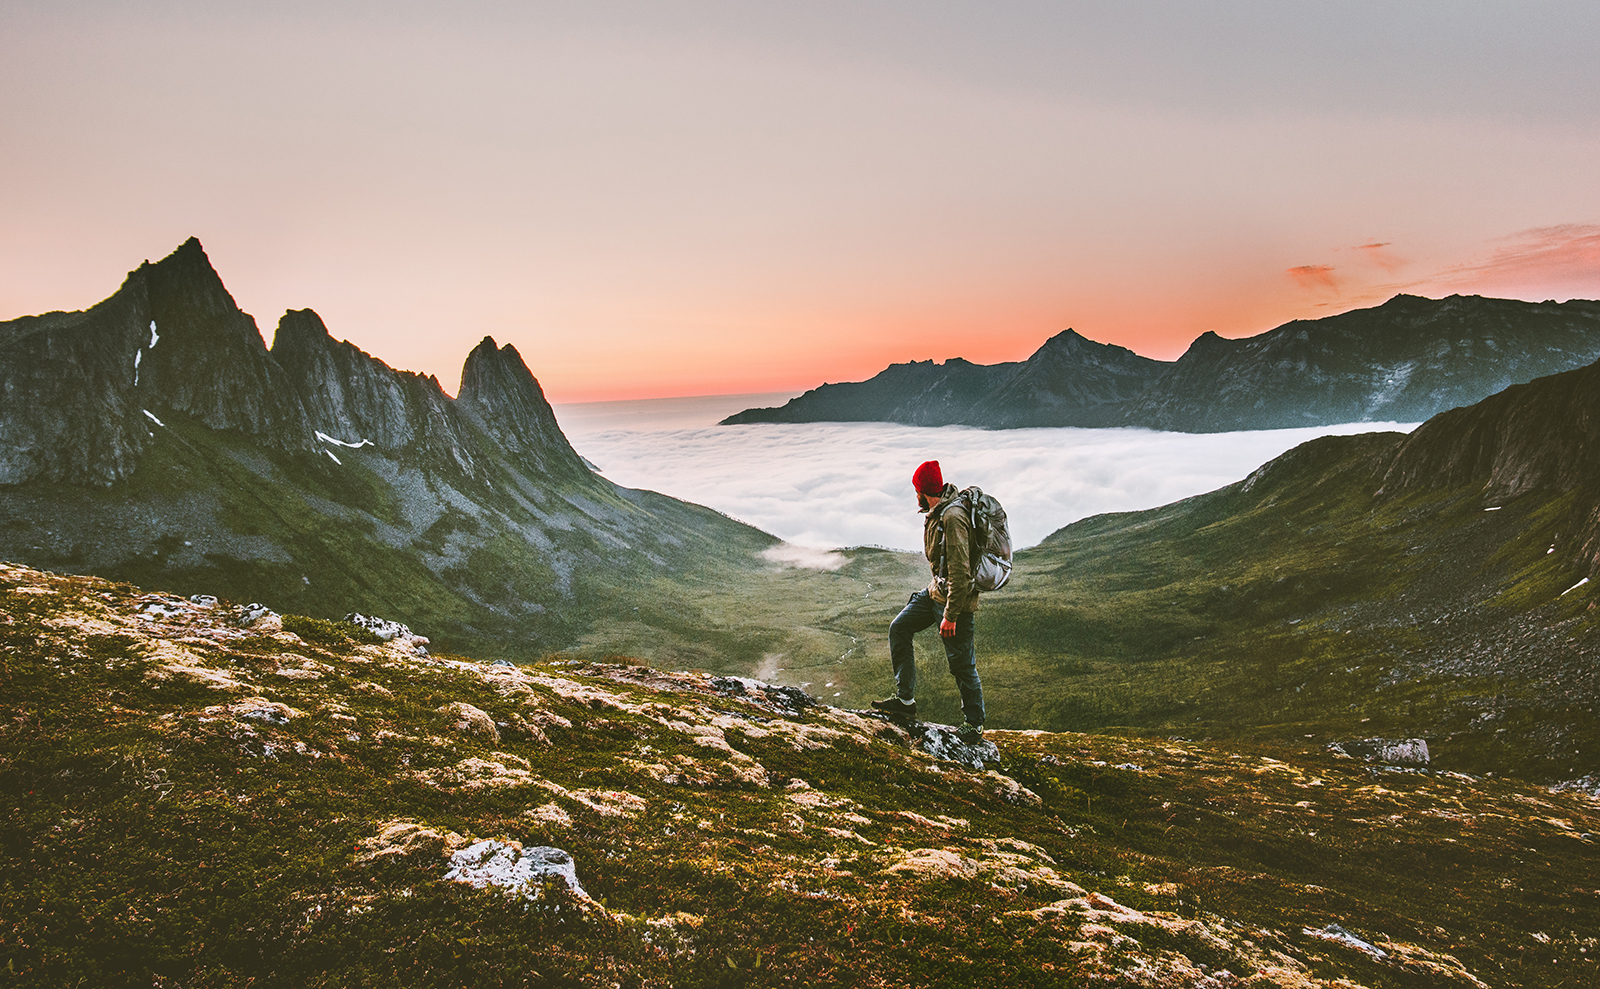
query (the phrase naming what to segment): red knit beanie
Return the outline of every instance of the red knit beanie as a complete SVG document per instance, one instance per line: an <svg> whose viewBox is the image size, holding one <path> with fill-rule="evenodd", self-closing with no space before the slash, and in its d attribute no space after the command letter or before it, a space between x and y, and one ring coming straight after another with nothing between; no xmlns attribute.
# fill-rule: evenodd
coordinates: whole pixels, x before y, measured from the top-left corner
<svg viewBox="0 0 1600 989"><path fill-rule="evenodd" d="M920 465L913 474L913 484L916 491L927 495L938 495L943 491L944 483L939 462L930 460Z"/></svg>

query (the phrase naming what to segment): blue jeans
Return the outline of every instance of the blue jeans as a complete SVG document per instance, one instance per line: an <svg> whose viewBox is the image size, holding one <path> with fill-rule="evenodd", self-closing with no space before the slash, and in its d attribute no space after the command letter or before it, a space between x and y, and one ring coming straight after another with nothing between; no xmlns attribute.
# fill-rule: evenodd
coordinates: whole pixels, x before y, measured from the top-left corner
<svg viewBox="0 0 1600 989"><path fill-rule="evenodd" d="M916 674L913 640L914 634L943 621L943 605L934 600L927 589L911 594L907 604L891 623L889 633L891 659L899 698L909 701L915 698ZM942 638L949 670L956 680L961 694L963 714L968 723L981 726L986 718L981 683L976 667L973 613L957 616L955 636Z"/></svg>

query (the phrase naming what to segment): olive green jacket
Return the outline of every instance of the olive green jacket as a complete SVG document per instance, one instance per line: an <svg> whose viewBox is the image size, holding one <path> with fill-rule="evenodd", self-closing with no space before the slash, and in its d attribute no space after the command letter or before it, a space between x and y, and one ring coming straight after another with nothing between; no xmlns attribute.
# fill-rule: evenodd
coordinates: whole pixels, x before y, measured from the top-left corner
<svg viewBox="0 0 1600 989"><path fill-rule="evenodd" d="M924 530L925 551L932 573L932 580L928 589L934 600L945 605L944 618L953 622L958 615L978 611L979 595L974 585L970 561L970 519L965 506L956 504L957 488L948 482L942 491L940 504L928 513ZM946 549L946 568L948 579L948 590L940 578L940 559L941 541Z"/></svg>

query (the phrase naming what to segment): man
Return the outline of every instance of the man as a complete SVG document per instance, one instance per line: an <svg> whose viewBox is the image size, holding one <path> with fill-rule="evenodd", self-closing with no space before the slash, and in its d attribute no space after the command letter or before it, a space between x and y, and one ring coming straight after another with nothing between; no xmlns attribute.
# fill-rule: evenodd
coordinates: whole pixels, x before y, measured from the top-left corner
<svg viewBox="0 0 1600 989"><path fill-rule="evenodd" d="M912 475L920 512L927 514L924 532L925 553L934 577L928 587L915 593L891 624L889 634L892 666L897 686L896 696L872 703L872 707L898 718L914 718L916 677L913 634L938 623L950 673L955 677L961 694L964 721L958 730L961 740L971 745L980 739L985 713L981 682L975 667L974 618L979 596L972 579L969 537L970 521L965 504L956 500L957 488L944 482L938 461L924 462Z"/></svg>

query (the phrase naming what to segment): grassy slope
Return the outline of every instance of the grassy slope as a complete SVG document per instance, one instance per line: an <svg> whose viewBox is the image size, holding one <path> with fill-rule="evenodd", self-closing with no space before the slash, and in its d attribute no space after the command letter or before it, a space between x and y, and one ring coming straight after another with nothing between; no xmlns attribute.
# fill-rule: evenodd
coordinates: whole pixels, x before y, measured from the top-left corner
<svg viewBox="0 0 1600 989"><path fill-rule="evenodd" d="M1062 730L1121 726L1207 736L1312 739L1427 736L1439 765L1468 770L1518 771L1551 779L1591 770L1600 739L1592 690L1566 695L1559 688L1567 675L1593 668L1594 626L1590 588L1563 595L1579 577L1552 547L1568 514L1566 501L1528 497L1487 514L1474 488L1379 502L1374 469L1399 434L1320 439L1291 453L1255 480L1155 510L1097 517L1068 527L1019 557L1016 585L988 601L982 628L989 669L1031 674L1031 687L1000 699L1013 720Z"/></svg>
<svg viewBox="0 0 1600 989"><path fill-rule="evenodd" d="M620 666L502 667L354 643L329 626L243 633L219 609L189 608L124 585L9 568L0 577L0 788L7 869L0 876L0 959L15 985L778 985L1081 985L1214 986L1225 968L1246 985L1324 986L1574 986L1596 979L1600 809L1592 798L1455 775L1394 773L1322 754L1063 734L997 733L1001 773L980 773L919 755L890 727L826 707L790 716L717 690L709 679ZM528 901L447 882L439 843L367 861L381 827L398 819L457 836L556 845L571 852L591 905L548 888ZM499 739L460 731L437 708L461 700L499 721ZM1385 950L1385 960L1307 934L1335 923ZM240 716L245 696L288 705L298 712L281 724ZM177 613L158 621L150 603Z"/></svg>
<svg viewBox="0 0 1600 989"><path fill-rule="evenodd" d="M1100 516L1077 523L1020 555L1011 586L985 597L978 621L979 658L993 726L1272 740L1313 748L1346 739L1426 737L1439 766L1473 772L1513 772L1538 779L1564 779L1591 773L1600 747L1592 586L1564 594L1580 577L1552 547L1570 531L1571 499L1530 496L1488 513L1474 488L1377 501L1378 469L1400 438L1398 433L1324 438L1291 452L1248 481L1151 511ZM615 626L590 632L587 652L647 656L658 662L761 675L858 708L892 690L885 630L908 593L926 581L926 567L916 555L854 550L847 565L831 574L777 568L729 583L663 587L657 598L691 601L698 620L742 628L746 648L662 649L650 629ZM919 704L928 717L959 721L959 700L932 631L919 637Z"/></svg>
<svg viewBox="0 0 1600 989"><path fill-rule="evenodd" d="M60 570L96 573L184 594L205 593L265 602L276 609L334 618L355 610L403 620L448 646L484 655L531 656L576 644L594 622L627 613L669 571L688 587L732 584L741 574L772 569L756 556L773 538L709 510L645 492L620 492L599 478L540 476L532 512L509 493L526 484L492 456L480 456L486 475L473 478L425 464L390 462L371 449L341 451L341 465L319 455L274 452L162 409L164 423L131 481L103 490L61 485L32 485L6 492L5 542L30 562ZM675 599L670 624L702 628L719 648L734 642ZM74 533L71 544L57 540L56 533Z"/></svg>

